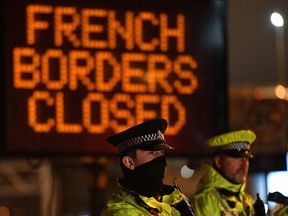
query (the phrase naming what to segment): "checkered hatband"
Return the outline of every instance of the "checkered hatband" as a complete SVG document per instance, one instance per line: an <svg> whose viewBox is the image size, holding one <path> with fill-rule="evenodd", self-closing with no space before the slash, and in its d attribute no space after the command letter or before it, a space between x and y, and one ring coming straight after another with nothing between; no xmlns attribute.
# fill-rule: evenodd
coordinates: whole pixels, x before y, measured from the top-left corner
<svg viewBox="0 0 288 216"><path fill-rule="evenodd" d="M165 141L164 134L159 130L158 129L157 133L149 134L141 135L143 136L134 137L130 139L126 140L118 145L117 144L117 149L118 153L125 151L138 145L144 143L148 143L146 144L156 141L160 143L166 143Z"/></svg>
<svg viewBox="0 0 288 216"><path fill-rule="evenodd" d="M229 144L217 147L214 148L218 148L216 149L223 151L236 150L240 151L247 150L248 144L247 142L232 142L234 143L229 143Z"/></svg>

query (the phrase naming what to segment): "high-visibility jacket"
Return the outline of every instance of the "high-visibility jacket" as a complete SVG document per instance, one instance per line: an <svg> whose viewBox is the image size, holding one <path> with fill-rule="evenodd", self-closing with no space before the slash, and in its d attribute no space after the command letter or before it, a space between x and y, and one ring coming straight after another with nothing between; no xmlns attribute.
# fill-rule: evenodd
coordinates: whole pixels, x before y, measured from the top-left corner
<svg viewBox="0 0 288 216"><path fill-rule="evenodd" d="M253 207L254 201L251 196L244 191L245 189L246 183L240 184L234 184L230 182L216 171L210 164L204 164L205 171L203 176L200 180L197 186L196 192L193 196L190 201L193 208L197 216L252 216L256 214Z"/></svg>
<svg viewBox="0 0 288 216"><path fill-rule="evenodd" d="M161 199L161 202L157 200L153 197L147 197L139 195L136 193L125 188L118 182L115 193L111 196L104 208L100 216L149 216L153 215L164 216L181 216L180 212L172 206L183 201L186 197L184 194L175 188L171 194L163 195Z"/></svg>
<svg viewBox="0 0 288 216"><path fill-rule="evenodd" d="M288 205L286 205L284 206L278 210L272 215L276 216L287 216L288 214Z"/></svg>

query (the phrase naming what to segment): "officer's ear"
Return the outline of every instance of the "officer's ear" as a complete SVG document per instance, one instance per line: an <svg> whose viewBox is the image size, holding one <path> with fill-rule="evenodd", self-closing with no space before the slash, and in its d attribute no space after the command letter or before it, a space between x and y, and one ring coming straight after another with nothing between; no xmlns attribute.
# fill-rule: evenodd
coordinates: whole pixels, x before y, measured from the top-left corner
<svg viewBox="0 0 288 216"><path fill-rule="evenodd" d="M220 169L221 167L221 156L219 155L214 155L213 160L213 165L216 169Z"/></svg>
<svg viewBox="0 0 288 216"><path fill-rule="evenodd" d="M122 159L123 164L128 168L132 170L134 170L135 166L135 164L133 160L130 156L124 156Z"/></svg>

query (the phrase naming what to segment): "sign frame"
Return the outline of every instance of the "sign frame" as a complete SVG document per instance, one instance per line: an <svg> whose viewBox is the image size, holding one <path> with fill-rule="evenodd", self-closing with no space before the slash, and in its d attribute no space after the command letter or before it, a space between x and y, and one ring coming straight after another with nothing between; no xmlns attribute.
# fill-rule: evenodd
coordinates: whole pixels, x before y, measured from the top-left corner
<svg viewBox="0 0 288 216"><path fill-rule="evenodd" d="M176 148L172 155L207 155L208 151L204 144L205 138L227 130L227 60L226 47L226 1L204 0L206 1L170 0L164 5L159 1L153 5L151 0L133 2L129 0L115 1L104 1L91 6L91 2L63 1L59 5L52 1L35 0L11 1L6 0L1 3L4 16L1 20L1 27L5 30L1 37L2 47L1 60L1 75L2 90L0 95L2 103L0 120L2 125L1 140L1 152L6 155L21 154L53 155L58 154L78 155L83 154L115 154L116 150L106 142L106 137L150 118L163 117L168 120L169 125L165 135L167 142ZM103 45L111 48L91 48L93 39L87 40L86 46L83 39L68 38L76 35L64 28L65 24L71 28L77 17L81 16L78 23L86 19L82 17L97 10L98 17L114 17L114 23L123 27L128 18L134 17L133 23L139 23L144 28L137 28L144 32L138 38L135 30L135 44L129 44L129 40L119 39L120 31L117 40L123 42L115 48L110 42ZM96 91L92 81L84 76L72 85L70 76L61 83L61 70L54 74L41 73L38 79L35 71L27 75L24 68L39 65L49 71L54 60L59 57L58 66L70 62L70 67L73 59L62 60L73 55L86 62L83 70L80 62L76 69L86 73L88 62L94 55L108 61L115 71L121 63L121 76L126 76L109 93L109 86L102 85L102 91ZM180 39L167 39L166 44L160 39L153 44L154 34L165 35L158 30L147 32L146 26L154 28L166 21L167 33L177 25L179 31L183 16L185 18L184 35L185 45L181 46ZM94 106L90 101L101 101L93 108L101 109L100 105L107 101L107 106L102 107L102 111L109 110L109 118L113 113L114 117L108 120L101 115L97 121L92 122L93 113L88 115L91 119L86 121L86 129L79 120L84 114L83 107ZM143 84L140 74L145 75L150 66L157 73L153 74L156 84ZM57 20L62 15L62 34L58 42L55 33L59 26L47 21L53 17ZM100 120L108 122L108 128L96 127ZM36 20L35 10L42 11L44 19ZM129 110L131 118L121 115L120 112ZM111 109L117 100L118 110L112 113ZM54 31L47 31L46 25L52 25ZM167 67L173 67L173 71L178 73L168 73ZM33 14L30 25L26 16ZM44 109L43 113L36 113L40 106ZM30 64L21 60L27 58L27 54L29 58ZM134 64L131 59L135 60L135 56L140 60ZM18 29L7 28L18 24ZM85 25L92 29L98 25ZM53 106L58 107L58 111L52 110ZM161 81L161 74L167 77ZM185 119L179 120L185 112ZM44 27L34 27L44 23ZM88 54L83 59L78 56ZM130 111L129 106L138 112ZM71 73L71 67L65 71ZM77 84L86 88L77 88ZM55 119L49 118L55 113ZM124 102L125 109L120 109ZM124 73L125 66L129 69ZM37 5L45 6L39 9ZM97 31L91 30L91 35ZM77 43L81 42L80 49ZM194 14L188 10L193 9ZM172 116L177 116L176 121ZM121 116L117 120L116 115Z"/></svg>

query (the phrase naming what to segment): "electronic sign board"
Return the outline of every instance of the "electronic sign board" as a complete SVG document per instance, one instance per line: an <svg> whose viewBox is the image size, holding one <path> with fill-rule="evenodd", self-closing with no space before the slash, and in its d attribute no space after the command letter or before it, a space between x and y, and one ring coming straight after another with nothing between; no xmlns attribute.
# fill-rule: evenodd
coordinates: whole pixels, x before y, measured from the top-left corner
<svg viewBox="0 0 288 216"><path fill-rule="evenodd" d="M2 44L1 76L2 84L2 115L3 128L1 144L4 152L8 153L65 154L114 154L116 150L105 142L107 137L146 120L159 117L165 118L169 124L165 134L168 143L175 147L175 154L192 154L205 152L203 145L204 139L226 127L226 53L225 46L226 6L225 1L199 0L116 0L95 1L81 0L63 0L59 1L45 0L2 0L1 36Z"/></svg>

